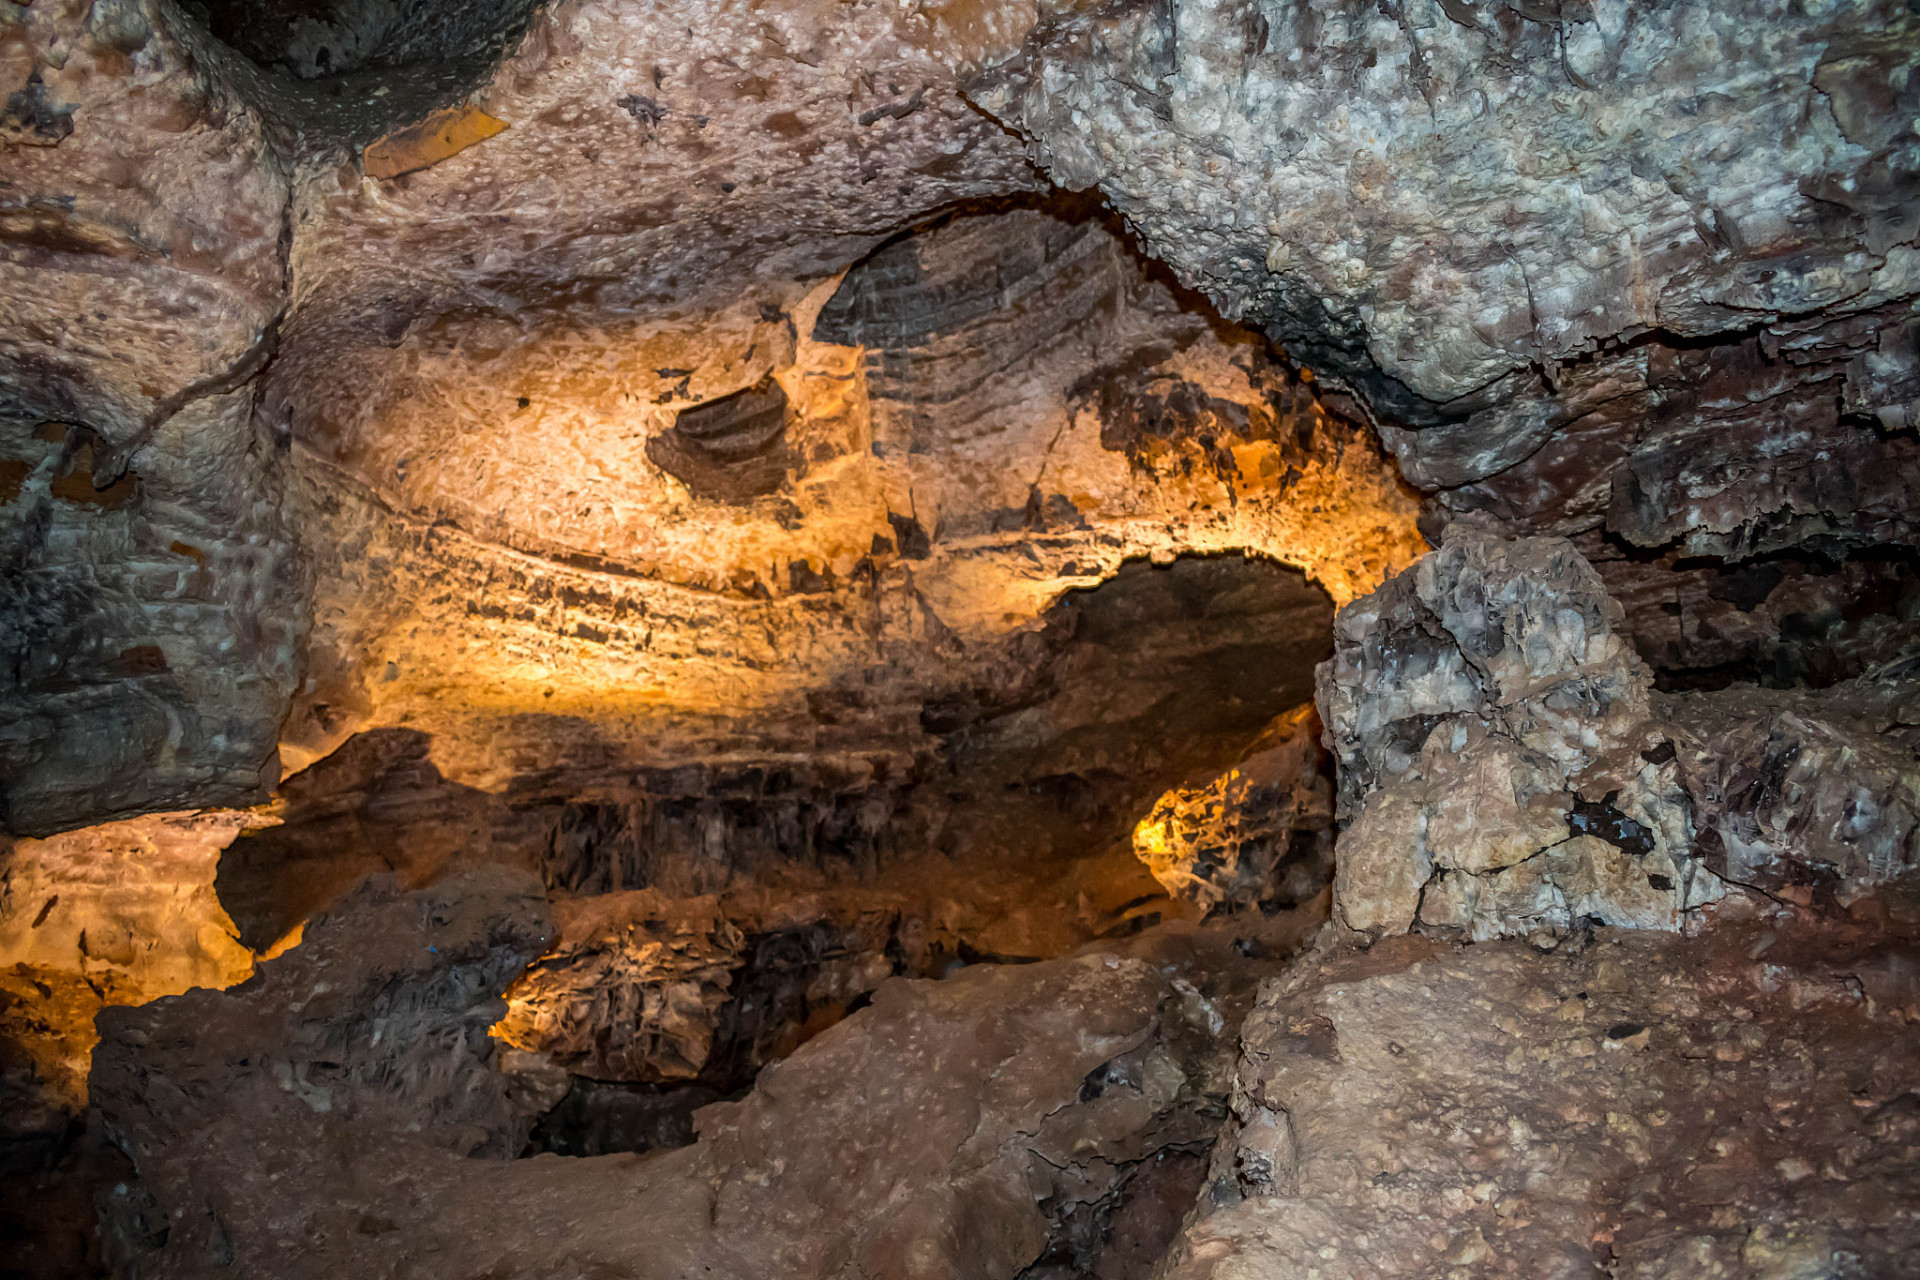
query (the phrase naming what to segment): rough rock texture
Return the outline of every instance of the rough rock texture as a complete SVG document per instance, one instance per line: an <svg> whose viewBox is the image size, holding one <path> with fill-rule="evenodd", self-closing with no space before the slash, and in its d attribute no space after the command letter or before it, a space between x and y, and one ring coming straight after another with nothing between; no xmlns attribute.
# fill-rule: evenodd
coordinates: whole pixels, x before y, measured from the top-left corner
<svg viewBox="0 0 1920 1280"><path fill-rule="evenodd" d="M1701 938L1606 929L1546 956L1517 941L1451 947L1416 938L1392 939L1365 953L1324 948L1267 988L1246 1027L1230 1122L1213 1157L1211 1185L1157 1275L1168 1278L1416 1277L1891 1277L1906 1274L1920 1247L1920 1102L1911 1065L1920 1050L1920 957L1911 941L1859 923L1824 924L1792 914L1721 927Z"/></svg>
<svg viewBox="0 0 1920 1280"><path fill-rule="evenodd" d="M282 456L253 420L249 382L271 352L286 297L282 241L286 175L218 55L168 4L16 5L0 16L0 98L8 103L0 241L0 556L8 565L0 595L0 818L14 832L41 834L101 818L201 803L245 804L276 782L275 733L295 684L306 609L281 508Z"/></svg>
<svg viewBox="0 0 1920 1280"><path fill-rule="evenodd" d="M574 1271L651 1275L806 1276L936 1274L1010 1277L1049 1246L1049 1211L1102 1200L1157 1151L1204 1146L1216 1124L1205 1112L1225 1083L1220 1013L1197 989L1144 961L1103 954L1030 966L969 968L946 982L889 982L867 1008L762 1074L752 1095L700 1112L697 1145L645 1157L474 1159L466 1153L510 1154L520 1129L506 1078L488 1068L484 1026L498 1006L489 993L540 944L535 901L509 882L469 883L405 896L373 885L309 928L306 942L233 992L176 997L108 1018L95 1070L95 1100L141 1171L110 1212L119 1238L149 1276L213 1274L228 1269L279 1276L444 1274L545 1275Z"/></svg>
<svg viewBox="0 0 1920 1280"><path fill-rule="evenodd" d="M596 1079L657 1081L692 1078L706 1065L745 937L722 913L716 898L674 901L654 891L644 890L564 902L558 913L559 941L508 991L509 1011L495 1034L522 1049L547 1053L562 1066Z"/></svg>
<svg viewBox="0 0 1920 1280"><path fill-rule="evenodd" d="M1277 719L1246 758L1206 787L1177 789L1164 795L1134 829L1133 850L1170 894L1187 897L1212 910L1295 905L1314 896L1326 886L1333 864L1333 802L1327 758L1317 742L1322 730L1311 704Z"/></svg>
<svg viewBox="0 0 1920 1280"><path fill-rule="evenodd" d="M1723 880L1801 898L1822 890L1846 906L1920 867L1920 693L1913 659L1822 691L1764 691L1745 686L1663 700L1662 712L1681 730L1676 734L1682 783L1695 803L1696 854Z"/></svg>
<svg viewBox="0 0 1920 1280"><path fill-rule="evenodd" d="M1763 439L1783 454L1708 486L1738 504L1765 489L1768 509L1819 522L1817 455L1839 409L1864 421L1839 428L1843 448L1898 464L1864 473L1890 495L1912 491L1912 442L1878 434L1912 422L1916 140L1911 133L1915 18L1902 5L1870 0L1815 10L1674 3L1652 6L1408 3L1204 1L1177 5L1099 6L1042 21L1020 52L977 82L976 100L1033 138L1050 176L1066 187L1099 186L1161 256L1238 318L1254 319L1384 420L1411 477L1423 485L1458 487L1578 447L1634 456L1625 474L1670 485L1693 463L1745 457ZM1765 357L1780 367L1745 375L1770 387L1720 419L1731 431L1689 434L1686 421L1719 367ZM1704 521L1701 538L1731 534L1711 495L1697 510L1644 488L1636 520ZM1679 391L1678 430L1639 441L1633 403ZM1575 467L1598 486L1603 511L1608 467ZM1680 343L1718 337L1727 346L1690 355ZM1908 506L1876 509L1904 524Z"/></svg>
<svg viewBox="0 0 1920 1280"><path fill-rule="evenodd" d="M1573 539L1623 607L1636 651L1656 670L1656 687L1669 690L1714 689L1736 681L1783 688L1799 684L1821 687L1863 675L1870 669L1893 661L1920 639L1920 556L1886 547L1873 555L1835 561L1818 555L1782 554L1746 561L1703 560L1669 549L1655 556L1625 548L1595 532Z"/></svg>
<svg viewBox="0 0 1920 1280"><path fill-rule="evenodd" d="M1371 937L1405 931L1416 923L1463 929L1474 938L1562 930L1589 915L1607 923L1671 929L1685 913L1721 896L1725 887L1693 855L1690 811L1671 744L1653 715L1650 673L1620 633L1621 609L1570 543L1548 538L1509 540L1456 524L1439 550L1337 615L1335 657L1320 668L1318 703L1339 768L1340 840L1334 911L1346 928Z"/></svg>
<svg viewBox="0 0 1920 1280"><path fill-rule="evenodd" d="M307 520L321 530L312 704L343 728L404 724L435 735L434 762L451 779L497 791L529 776L609 774L729 756L924 747L922 709L1018 682L1046 652L1047 611L1065 593L1096 586L1131 559L1242 550L1300 568L1342 601L1419 554L1413 506L1370 439L1329 415L1246 334L1215 326L1144 271L1110 230L1084 210L1046 208L960 216L888 248L773 321L755 319L702 364L678 347L656 356L675 379L656 391L648 369L625 366L591 389L571 386L579 368L527 340L528 375L469 365L464 347L445 353L391 402L410 430L367 429L377 459L303 463ZM696 420L693 414L770 376L786 407ZM288 736L324 751L341 733L296 715ZM655 404L698 366L713 380ZM400 467L397 451L436 451L437 465ZM998 285L972 294L989 262Z"/></svg>
<svg viewBox="0 0 1920 1280"><path fill-rule="evenodd" d="M202 990L103 1014L90 1082L93 1102L142 1175L138 1189L118 1188L103 1207L108 1230L138 1266L140 1245L167 1245L189 1275L219 1265L282 1273L237 1251L228 1226L237 1207L261 1198L300 1213L276 1167L292 1162L309 1177L342 1176L370 1153L350 1136L380 1134L396 1148L501 1156L516 1155L538 1111L494 1065L489 1027L505 1010L497 993L550 940L546 906L531 878L486 870L448 878L435 888L405 895L391 879L373 879L310 926L302 943L230 993ZM262 1166L236 1177L234 1151L250 1146ZM260 1143L278 1120L284 1140Z"/></svg>
<svg viewBox="0 0 1920 1280"><path fill-rule="evenodd" d="M94 1038L94 1015L105 1005L135 1005L195 987L226 987L247 977L254 962L214 892L214 879L221 848L245 821L240 815L179 813L122 821L43 839L12 840L0 854L0 1063L8 1136L25 1127L56 1128L86 1102L85 1079Z"/></svg>

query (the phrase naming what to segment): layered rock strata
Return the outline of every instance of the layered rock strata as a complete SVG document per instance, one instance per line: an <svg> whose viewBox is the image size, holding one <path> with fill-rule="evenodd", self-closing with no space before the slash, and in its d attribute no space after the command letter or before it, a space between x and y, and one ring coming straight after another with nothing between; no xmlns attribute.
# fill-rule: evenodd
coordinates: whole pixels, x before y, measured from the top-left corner
<svg viewBox="0 0 1920 1280"><path fill-rule="evenodd" d="M1205 787L1176 789L1165 794L1134 828L1133 850L1170 894L1190 898L1210 911L1294 906L1324 889L1333 868L1333 802L1329 763L1317 740L1322 729L1310 704L1277 719L1246 758Z"/></svg>

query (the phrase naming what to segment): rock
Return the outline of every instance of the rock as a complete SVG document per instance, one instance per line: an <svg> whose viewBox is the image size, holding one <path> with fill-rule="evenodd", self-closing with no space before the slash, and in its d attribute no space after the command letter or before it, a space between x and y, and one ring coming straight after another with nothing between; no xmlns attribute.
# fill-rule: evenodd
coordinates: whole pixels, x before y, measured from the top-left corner
<svg viewBox="0 0 1920 1280"><path fill-rule="evenodd" d="M254 954L236 938L236 928L215 893L215 875L221 849L247 821L240 813L170 813L112 823L41 839L8 840L0 851L0 1037L11 1116L43 1110L62 1124L85 1108L85 1078L95 1039L94 1016L107 1005L137 1005L198 987L220 989L242 981L252 973Z"/></svg>
<svg viewBox="0 0 1920 1280"><path fill-rule="evenodd" d="M1312 706L1307 704L1277 719L1240 763L1205 787L1176 789L1165 794L1133 831L1133 850L1169 893L1196 901L1209 910L1244 910L1257 904L1293 906L1321 891L1332 866L1332 801L1325 756L1318 743L1320 728Z"/></svg>
<svg viewBox="0 0 1920 1280"><path fill-rule="evenodd" d="M283 231L288 179L222 50L196 33L173 6L139 1L105 6L63 1L11 9L0 20L0 101L28 109L29 144L5 148L6 252L0 255L0 555L8 562L0 612L0 826L41 836L92 821L202 805L254 804L278 778L274 735L297 680L306 604L282 508L283 458L253 421L250 382L270 357L286 300Z"/></svg>
<svg viewBox="0 0 1920 1280"><path fill-rule="evenodd" d="M495 1034L525 1051L543 1053L567 1069L600 1080L656 1082L695 1078L707 1063L721 1006L726 1003L745 938L722 913L717 897L671 901L656 891L644 890L562 901L556 913L560 940L505 993L510 1008Z"/></svg>
<svg viewBox="0 0 1920 1280"><path fill-rule="evenodd" d="M571 1267L664 1277L707 1268L733 1276L944 1274L1010 1277L1048 1248L1050 1218L1111 1198L1161 1151L1193 1151L1210 1140L1225 1064L1216 1051L1217 1009L1150 963L1103 954L1025 966L970 966L946 981L889 981L868 1006L763 1073L748 1096L699 1111L695 1145L653 1155L501 1160L526 1133L506 1077L491 1066L485 1026L502 1008L495 995L543 942L537 902L520 883L491 872L410 895L374 881L307 929L306 940L235 991L177 997L107 1018L92 1083L98 1107L141 1171L108 1214L144 1275L200 1274L228 1266L275 1276L405 1275L423 1255L448 1274L540 1275ZM166 1222L164 1235L142 1237L142 1222Z"/></svg>
<svg viewBox="0 0 1920 1280"><path fill-rule="evenodd" d="M1365 953L1323 945L1266 988L1245 1027L1230 1121L1212 1155L1210 1185L1156 1274L1174 1280L1329 1276L1895 1275L1920 1246L1920 1180L1909 1154L1916 1126L1907 1062L1920 1048L1920 1027L1898 1005L1915 997L1913 939L1787 920L1727 923L1703 938L1597 928L1588 944L1546 954L1514 941L1456 947L1415 938L1388 939ZM1890 1000L1865 997L1853 967L1898 974Z"/></svg>
<svg viewBox="0 0 1920 1280"><path fill-rule="evenodd" d="M1621 634L1622 614L1589 564L1564 539L1503 539L1456 523L1438 551L1337 615L1335 657L1320 666L1318 703L1339 768L1339 813L1349 824L1338 845L1334 912L1347 928L1372 939L1423 923L1464 930L1476 939L1565 929L1586 916L1634 927L1677 928L1683 915L1725 892L1694 855L1689 805L1651 703L1651 674Z"/></svg>
<svg viewBox="0 0 1920 1280"><path fill-rule="evenodd" d="M1920 866L1920 703L1916 703L1915 663L1911 659L1823 690L1763 690L1746 685L1665 699L1664 713L1675 723L1682 782L1695 802L1698 855L1721 879L1771 892L1823 888L1845 907Z"/></svg>
<svg viewBox="0 0 1920 1280"><path fill-rule="evenodd" d="M1694 340L1769 325L1782 335L1889 304L1911 317L1916 142L1863 122L1897 115L1913 54L1912 14L1888 2L1792 16L1691 3L1620 15L1592 6L1550 12L1513 3L1485 9L1414 0L1386 14L1359 2L1206 0L1174 6L1099 6L1048 21L974 83L976 101L1030 138L1053 180L1074 190L1097 185L1184 279L1207 291L1230 317L1254 321L1387 422L1456 436L1449 485L1512 466L1569 421L1629 389L1617 375L1638 357L1608 347L1654 330ZM1851 211L1828 219L1829 198Z"/></svg>
<svg viewBox="0 0 1920 1280"><path fill-rule="evenodd" d="M1920 642L1920 559L1877 553L1835 561L1812 554L1779 554L1756 560L1729 562L1700 561L1669 547L1656 559L1623 547L1595 533L1574 540L1600 574L1610 595L1622 604L1635 649L1656 672L1656 687L1670 691L1711 690L1739 680L1778 687L1831 685L1897 659L1906 647Z"/></svg>

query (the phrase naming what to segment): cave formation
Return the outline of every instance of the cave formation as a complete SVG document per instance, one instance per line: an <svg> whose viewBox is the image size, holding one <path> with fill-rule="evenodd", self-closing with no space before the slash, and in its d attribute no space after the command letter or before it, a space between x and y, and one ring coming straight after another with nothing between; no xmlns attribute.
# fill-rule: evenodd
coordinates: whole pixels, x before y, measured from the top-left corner
<svg viewBox="0 0 1920 1280"><path fill-rule="evenodd" d="M0 15L0 1277L779 1277L1157 1280L1625 1277L1856 1280L1912 1276L1920 1252L1920 20L1911 4L1554 0L759 0L14 0Z"/></svg>

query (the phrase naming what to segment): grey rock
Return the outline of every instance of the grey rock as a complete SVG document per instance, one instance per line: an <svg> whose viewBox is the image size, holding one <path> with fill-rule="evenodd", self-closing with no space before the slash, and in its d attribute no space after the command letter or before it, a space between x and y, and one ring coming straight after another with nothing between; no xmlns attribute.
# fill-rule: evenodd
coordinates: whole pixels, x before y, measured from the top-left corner
<svg viewBox="0 0 1920 1280"><path fill-rule="evenodd" d="M1911 659L1823 690L1763 690L1749 685L1664 699L1663 711L1675 724L1682 780L1695 804L1698 853L1707 866L1729 881L1776 893L1825 889L1846 906L1920 867L1920 686Z"/></svg>
<svg viewBox="0 0 1920 1280"><path fill-rule="evenodd" d="M1633 927L1676 928L1683 913L1721 896L1725 888L1693 856L1690 808L1651 705L1651 674L1621 632L1622 611L1572 544L1556 538L1512 541L1456 523L1440 549L1336 615L1336 656L1320 667L1318 703L1339 768L1339 814L1348 823L1337 848L1334 913L1346 928L1371 939L1423 924L1464 930L1472 938L1563 931L1586 916Z"/></svg>

